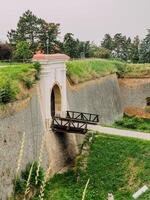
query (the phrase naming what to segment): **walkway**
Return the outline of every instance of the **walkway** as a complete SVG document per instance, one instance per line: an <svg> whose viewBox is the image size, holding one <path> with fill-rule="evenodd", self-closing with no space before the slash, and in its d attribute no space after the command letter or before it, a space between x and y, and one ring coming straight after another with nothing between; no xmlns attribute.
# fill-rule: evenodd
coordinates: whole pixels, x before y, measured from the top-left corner
<svg viewBox="0 0 150 200"><path fill-rule="evenodd" d="M137 132L137 131L124 130L112 128L107 127L103 127L99 125L88 125L88 129L90 130L97 131L103 133L114 135L124 136L129 137L142 139L146 140L150 140L150 133Z"/></svg>

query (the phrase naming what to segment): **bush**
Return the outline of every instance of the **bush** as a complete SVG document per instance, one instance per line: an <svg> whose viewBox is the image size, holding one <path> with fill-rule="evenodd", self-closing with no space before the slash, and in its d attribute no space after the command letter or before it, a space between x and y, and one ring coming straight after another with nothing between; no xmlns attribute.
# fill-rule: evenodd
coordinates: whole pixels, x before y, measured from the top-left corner
<svg viewBox="0 0 150 200"><path fill-rule="evenodd" d="M28 190L31 192L32 196L30 199L34 200L38 200L39 198L39 194L40 188L44 179L44 172L42 168L40 167L38 172L38 176L37 178L38 162L34 162L33 164L33 168L31 170L32 164L28 163L25 169L26 170L21 171L21 175L14 180L14 195L16 198L17 199L24 199L22 198L25 194L26 189L27 185L28 180L29 182ZM30 175L30 180L29 177L29 173ZM36 177L37 179L37 184L36 181Z"/></svg>
<svg viewBox="0 0 150 200"><path fill-rule="evenodd" d="M41 64L38 62L34 62L33 66L36 71L35 78L37 80L39 80L39 74L41 70Z"/></svg>
<svg viewBox="0 0 150 200"><path fill-rule="evenodd" d="M0 43L0 60L9 60L11 58L12 54L12 50L11 46L7 43L3 44L4 43Z"/></svg>
<svg viewBox="0 0 150 200"><path fill-rule="evenodd" d="M33 166L33 168L31 176L30 183L31 185L36 187L41 185L42 182L44 178L44 172L42 168L40 166L38 180L37 186L36 183L35 179L36 175L38 166L38 162L35 162ZM32 164L29 163L29 165L28 163L24 171L21 172L21 178L26 181L28 180L29 173L31 168Z"/></svg>
<svg viewBox="0 0 150 200"><path fill-rule="evenodd" d="M19 195L24 193L25 191L26 184L25 180L24 180L20 178L18 176L14 182L15 186L14 190L15 188L15 195L19 194Z"/></svg>
<svg viewBox="0 0 150 200"><path fill-rule="evenodd" d="M1 82L0 89L0 104L4 104L14 101L16 98L16 94L17 96L18 90L19 90L13 82L9 82L11 81L5 78L7 77L3 77Z"/></svg>
<svg viewBox="0 0 150 200"><path fill-rule="evenodd" d="M14 59L19 60L23 60L23 62L31 58L32 58L33 53L30 49L30 46L28 42L24 41L21 41L17 43L16 48L16 49L13 54L15 55L13 55Z"/></svg>
<svg viewBox="0 0 150 200"><path fill-rule="evenodd" d="M38 62L34 62L33 65L37 72L40 72L41 70L41 64Z"/></svg>
<svg viewBox="0 0 150 200"><path fill-rule="evenodd" d="M101 48L94 53L94 57L98 58L102 58L107 59L111 57L111 54L109 50L105 48Z"/></svg>
<svg viewBox="0 0 150 200"><path fill-rule="evenodd" d="M150 130L150 120L148 119L144 119L136 116L134 117L125 116L125 117L119 120L115 121L114 126L114 127L125 128L130 129L134 129L142 131L149 132Z"/></svg>
<svg viewBox="0 0 150 200"><path fill-rule="evenodd" d="M33 82L30 78L26 78L24 79L23 80L24 84L27 89L28 89L32 88L33 84Z"/></svg>

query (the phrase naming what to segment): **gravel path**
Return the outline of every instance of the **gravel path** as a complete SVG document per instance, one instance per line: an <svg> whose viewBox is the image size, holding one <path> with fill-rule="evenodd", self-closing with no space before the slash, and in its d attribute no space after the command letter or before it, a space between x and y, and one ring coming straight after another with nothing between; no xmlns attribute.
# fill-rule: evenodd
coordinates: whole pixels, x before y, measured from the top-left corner
<svg viewBox="0 0 150 200"><path fill-rule="evenodd" d="M126 130L115 129L115 128L104 127L97 125L88 125L88 129L91 130L97 131L103 133L115 135L124 136L129 137L142 139L146 140L150 140L150 133L146 133L134 131Z"/></svg>

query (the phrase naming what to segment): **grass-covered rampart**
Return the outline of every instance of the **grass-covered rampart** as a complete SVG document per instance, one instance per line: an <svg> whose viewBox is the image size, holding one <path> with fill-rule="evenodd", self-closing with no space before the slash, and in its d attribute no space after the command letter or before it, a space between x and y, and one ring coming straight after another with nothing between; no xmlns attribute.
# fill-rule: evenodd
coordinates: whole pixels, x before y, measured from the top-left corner
<svg viewBox="0 0 150 200"><path fill-rule="evenodd" d="M97 59L85 59L83 60L73 60L66 63L67 67L67 74L69 78L72 83L76 84L87 81L102 77L113 73L117 73L119 77L150 77L150 64L127 64L127 63L115 60Z"/></svg>
<svg viewBox="0 0 150 200"><path fill-rule="evenodd" d="M31 88L38 77L39 69L40 71L40 66L38 63L28 64L14 64L16 63L9 65L11 64L6 64L0 63L0 104L5 104L11 102L15 101L13 100L18 100L23 99L28 95L26 91Z"/></svg>

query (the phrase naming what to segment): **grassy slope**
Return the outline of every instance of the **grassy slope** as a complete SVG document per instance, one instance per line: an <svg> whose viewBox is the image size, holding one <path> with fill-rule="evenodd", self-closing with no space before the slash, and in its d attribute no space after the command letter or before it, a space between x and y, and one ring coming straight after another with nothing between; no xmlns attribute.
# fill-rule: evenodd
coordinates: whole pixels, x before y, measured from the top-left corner
<svg viewBox="0 0 150 200"><path fill-rule="evenodd" d="M21 87L20 87L25 80L29 79L34 81L35 77L35 73L36 71L33 66L33 64L15 64L15 63L10 65L5 63L5 65L4 67L0 67L0 89L3 88L3 87L6 83L8 81L10 82L13 89L13 90L17 90L19 94L19 98L22 98L24 94L22 94ZM3 66L2 63L1 64L0 62L1 66Z"/></svg>
<svg viewBox="0 0 150 200"><path fill-rule="evenodd" d="M73 83L77 83L82 82L93 79L103 76L113 73L117 72L117 66L119 65L123 65L125 64L118 61L113 61L101 59L87 59L85 60L78 60L70 61L66 63L67 65L67 73L69 77L72 81Z"/></svg>
<svg viewBox="0 0 150 200"><path fill-rule="evenodd" d="M150 77L150 64L127 64L126 68L126 72L125 72L124 76L129 77Z"/></svg>
<svg viewBox="0 0 150 200"><path fill-rule="evenodd" d="M118 61L114 60L96 59L87 59L83 60L75 60L67 62L67 72L68 76L73 83L75 84L90 80L94 79L110 74L117 72L122 76L135 77L137 77L150 76L150 64L128 64Z"/></svg>
<svg viewBox="0 0 150 200"><path fill-rule="evenodd" d="M35 71L32 64L14 64L12 65L5 65L5 67L0 67L0 77L6 76L7 77L12 79L13 80L20 80L18 79L22 76L20 75L24 76L29 73Z"/></svg>
<svg viewBox="0 0 150 200"><path fill-rule="evenodd" d="M83 191L88 178L90 178L90 182L87 191L86 196L86 200L106 200L108 192L112 192L115 196L115 200L132 200L132 194L145 184L150 185L150 142L128 138L124 138L113 136L100 135L96 138L95 138L90 146L90 153L88 159L88 164L86 172L80 171L80 178L76 176L73 172L69 172L65 174L61 175L56 175L49 183L46 190L47 196L45 199L54 200L81 200ZM138 199L141 200L146 200L150 199L150 191Z"/></svg>

